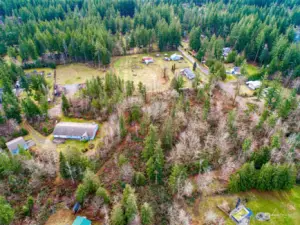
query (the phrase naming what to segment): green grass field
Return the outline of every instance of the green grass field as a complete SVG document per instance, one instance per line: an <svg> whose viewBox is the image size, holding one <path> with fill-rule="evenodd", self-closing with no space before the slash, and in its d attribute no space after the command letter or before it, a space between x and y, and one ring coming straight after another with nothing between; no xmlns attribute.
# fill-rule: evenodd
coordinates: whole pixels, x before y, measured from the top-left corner
<svg viewBox="0 0 300 225"><path fill-rule="evenodd" d="M221 195L205 197L201 198L200 200L198 212L199 214L194 218L195 224L202 224L208 211L212 211L221 217L225 219L227 225L234 225L230 218L222 212L215 207L225 201L229 204L232 209L235 205L238 197L247 199L246 207L250 209L255 214L251 218L251 224L256 225L270 224L275 225L295 225L299 224L300 218L300 185L294 187L291 191L271 192L260 192L256 190L238 194L234 195ZM255 215L260 212L266 212L271 214L271 220L268 222L260 222L255 219Z"/></svg>
<svg viewBox="0 0 300 225"><path fill-rule="evenodd" d="M71 63L73 64L61 65L57 66L56 72L57 78L57 83L62 85L69 84L76 84L85 83L86 81L87 80L97 76L102 76L106 73L104 72L94 68L89 67L81 63Z"/></svg>
<svg viewBox="0 0 300 225"><path fill-rule="evenodd" d="M251 64L247 64L247 71L250 76L255 74L259 72L259 67L255 66Z"/></svg>
<svg viewBox="0 0 300 225"><path fill-rule="evenodd" d="M164 61L165 53L169 57L174 53L180 54L177 52L159 52L160 56L156 58L156 53L132 55L121 57L116 58L112 66L113 71L119 76L125 80L130 80L134 81L136 85L140 82L146 85L147 89L150 91L163 91L169 88L172 80L176 73L179 73L181 69L186 68L192 68L192 66L187 60L173 61ZM148 65L142 63L142 57L147 56L153 57L155 63L151 63ZM163 78L163 74L164 68L166 68L167 80ZM191 86L191 82L186 79L185 86L187 87ZM171 67L175 64L176 66L175 74L171 71Z"/></svg>

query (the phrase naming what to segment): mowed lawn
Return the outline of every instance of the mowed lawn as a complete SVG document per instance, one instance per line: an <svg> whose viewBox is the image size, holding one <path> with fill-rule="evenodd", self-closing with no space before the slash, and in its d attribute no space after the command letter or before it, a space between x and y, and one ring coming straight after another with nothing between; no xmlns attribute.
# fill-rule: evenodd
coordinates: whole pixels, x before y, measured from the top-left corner
<svg viewBox="0 0 300 225"><path fill-rule="evenodd" d="M57 84L63 85L72 84L79 84L84 83L89 79L99 76L103 76L106 72L99 70L95 68L89 67L84 64L80 63L71 63L73 64L61 65L57 66L56 73Z"/></svg>
<svg viewBox="0 0 300 225"><path fill-rule="evenodd" d="M181 69L186 68L192 68L192 65L185 59L178 61L165 61L164 58L166 53L169 58L174 52L162 52L157 58L156 53L144 54L132 55L120 57L116 58L112 66L112 70L119 76L125 80L129 80L134 81L136 85L140 82L147 86L148 91L163 91L169 89L171 82L175 75L179 73ZM146 56L154 57L153 58L155 62L148 65L142 63L142 58ZM191 82L186 79L185 86L187 87L191 86ZM164 71L165 67L168 80L163 78ZM174 74L171 69L174 64L177 66ZM175 52L178 54L180 52Z"/></svg>
<svg viewBox="0 0 300 225"><path fill-rule="evenodd" d="M267 192L251 191L234 195L219 195L208 197L204 197L200 199L198 210L196 211L198 215L193 218L193 224L203 224L205 220L205 215L210 211L214 212L217 215L225 219L227 225L234 225L231 219L217 208L216 206L223 203L224 201L228 203L232 209L234 207L238 198L247 199L246 207L253 211L254 215L251 218L251 223L249 224L256 225L270 224L275 225L295 225L299 224L300 218L300 185L294 187L291 191L281 191ZM255 215L260 212L265 212L270 213L271 217L270 222L260 222L255 219ZM195 209L192 210L195 212Z"/></svg>

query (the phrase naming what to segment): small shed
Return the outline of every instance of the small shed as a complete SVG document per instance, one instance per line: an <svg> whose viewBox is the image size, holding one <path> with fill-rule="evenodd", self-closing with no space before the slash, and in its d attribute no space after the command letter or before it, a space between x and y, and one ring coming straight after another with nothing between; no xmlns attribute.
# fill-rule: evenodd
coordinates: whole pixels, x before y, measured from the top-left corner
<svg viewBox="0 0 300 225"><path fill-rule="evenodd" d="M246 82L246 84L251 90L255 90L261 87L262 84L261 81L250 81Z"/></svg>
<svg viewBox="0 0 300 225"><path fill-rule="evenodd" d="M231 52L231 48L230 47L226 47L224 48L223 49L223 56L226 57L227 57L230 52Z"/></svg>
<svg viewBox="0 0 300 225"><path fill-rule="evenodd" d="M91 225L91 221L89 220L85 217L77 216L72 225Z"/></svg>
<svg viewBox="0 0 300 225"><path fill-rule="evenodd" d="M243 205L240 205L234 209L230 212L230 216L232 220L238 224L244 225L249 224L250 218L253 214L251 210L247 208Z"/></svg>
<svg viewBox="0 0 300 225"><path fill-rule="evenodd" d="M2 103L3 89L4 88L0 88L0 103Z"/></svg>
<svg viewBox="0 0 300 225"><path fill-rule="evenodd" d="M26 142L23 138L24 137L19 137L17 138L12 140L6 143L7 148L8 148L11 153L11 154L15 155L19 153L20 147L24 148L26 150L29 148Z"/></svg>
<svg viewBox="0 0 300 225"><path fill-rule="evenodd" d="M183 56L181 55L174 54L170 56L170 59L173 61L177 61L183 59Z"/></svg>
<svg viewBox="0 0 300 225"><path fill-rule="evenodd" d="M98 124L94 123L85 123L65 122L59 122L55 127L53 134L54 138L68 139L85 140L93 140L95 137L99 127Z"/></svg>
<svg viewBox="0 0 300 225"><path fill-rule="evenodd" d="M187 68L186 68L182 70L181 73L186 76L189 80L191 80L195 78L195 75L191 69Z"/></svg>
<svg viewBox="0 0 300 225"><path fill-rule="evenodd" d="M142 62L148 65L149 63L153 63L154 61L152 57L143 57L142 60Z"/></svg>

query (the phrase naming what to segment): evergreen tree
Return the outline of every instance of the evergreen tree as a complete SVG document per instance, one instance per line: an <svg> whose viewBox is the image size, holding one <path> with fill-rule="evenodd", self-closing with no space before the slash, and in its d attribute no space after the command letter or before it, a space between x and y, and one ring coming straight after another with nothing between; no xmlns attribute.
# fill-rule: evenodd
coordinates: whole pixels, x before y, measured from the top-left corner
<svg viewBox="0 0 300 225"><path fill-rule="evenodd" d="M79 184L76 190L75 196L77 201L82 204L87 196L88 195L88 191L85 185L83 184Z"/></svg>
<svg viewBox="0 0 300 225"><path fill-rule="evenodd" d="M133 177L133 183L137 186L143 186L145 184L146 180L146 179L143 173L139 172L135 172L134 176Z"/></svg>
<svg viewBox="0 0 300 225"><path fill-rule="evenodd" d="M270 160L270 151L268 147L263 147L252 153L251 158L251 159L254 163L256 169L259 169L266 163Z"/></svg>
<svg viewBox="0 0 300 225"><path fill-rule="evenodd" d="M68 115L69 110L70 106L68 101L65 95L63 93L62 98L62 110L65 115Z"/></svg>
<svg viewBox="0 0 300 225"><path fill-rule="evenodd" d="M164 149L169 150L172 148L173 142L173 122L172 117L170 117L166 120L165 120L162 131L162 146Z"/></svg>
<svg viewBox="0 0 300 225"><path fill-rule="evenodd" d="M28 97L23 100L22 101L22 109L27 119L32 119L36 117L41 115L41 111L38 106L38 105L34 104L36 103L32 101L30 97Z"/></svg>
<svg viewBox="0 0 300 225"><path fill-rule="evenodd" d="M14 211L12 207L10 205L4 198L5 197L0 196L0 224L7 225L11 224L14 218Z"/></svg>
<svg viewBox="0 0 300 225"><path fill-rule="evenodd" d="M189 40L189 45L191 49L197 51L199 50L201 46L200 37L201 33L200 28L193 28L190 33Z"/></svg>
<svg viewBox="0 0 300 225"><path fill-rule="evenodd" d="M124 138L126 136L127 132L125 120L123 115L121 115L119 121L120 133L122 138Z"/></svg>
<svg viewBox="0 0 300 225"><path fill-rule="evenodd" d="M162 182L163 171L164 163L164 157L163 152L161 147L161 143L162 142L158 141L155 147L154 152L152 156L147 162L146 165L147 174L150 179L151 180L157 184Z"/></svg>
<svg viewBox="0 0 300 225"><path fill-rule="evenodd" d="M169 178L169 186L173 194L177 192L179 187L183 184L186 179L187 175L186 168L182 165L175 164L172 168L172 170L171 174Z"/></svg>
<svg viewBox="0 0 300 225"><path fill-rule="evenodd" d="M105 188L101 187L99 187L96 192L96 196L97 196L102 198L105 204L109 204L110 202L110 197L108 192Z"/></svg>
<svg viewBox="0 0 300 225"><path fill-rule="evenodd" d="M157 128L151 124L149 130L149 132L146 138L145 139L144 144L144 148L142 152L142 155L143 159L148 161L153 155L156 144L158 140L157 132Z"/></svg>
<svg viewBox="0 0 300 225"><path fill-rule="evenodd" d="M265 163L260 170L259 175L257 181L257 188L261 190L272 190L275 186L273 182L274 171L275 173L274 167L269 163Z"/></svg>
<svg viewBox="0 0 300 225"><path fill-rule="evenodd" d="M123 192L122 205L124 209L125 216L127 223L131 222L138 213L137 202L136 198L135 191L131 186L127 184Z"/></svg>
<svg viewBox="0 0 300 225"><path fill-rule="evenodd" d="M250 150L252 143L251 139L250 138L246 138L243 142L242 147L243 152L248 152Z"/></svg>
<svg viewBox="0 0 300 225"><path fill-rule="evenodd" d="M153 224L154 220L154 214L152 208L148 203L144 203L142 206L141 211L141 221L142 225L149 225Z"/></svg>
<svg viewBox="0 0 300 225"><path fill-rule="evenodd" d="M63 153L61 152L60 151L59 158L59 169L61 177L65 179L70 178L70 175L67 167L66 160L66 159Z"/></svg>
<svg viewBox="0 0 300 225"><path fill-rule="evenodd" d="M22 121L21 114L20 106L19 105L18 100L14 94L8 94L4 93L3 98L3 111L4 111L7 118L8 119L14 119L19 123Z"/></svg>
<svg viewBox="0 0 300 225"><path fill-rule="evenodd" d="M126 220L124 215L124 211L122 205L120 204L115 204L113 208L111 214L111 221L112 225L124 225L126 224Z"/></svg>

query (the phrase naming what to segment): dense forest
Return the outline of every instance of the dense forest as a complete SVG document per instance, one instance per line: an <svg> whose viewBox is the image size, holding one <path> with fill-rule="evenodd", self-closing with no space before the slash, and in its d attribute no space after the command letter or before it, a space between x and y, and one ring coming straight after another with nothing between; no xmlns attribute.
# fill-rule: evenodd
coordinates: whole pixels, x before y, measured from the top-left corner
<svg viewBox="0 0 300 225"><path fill-rule="evenodd" d="M255 62L265 66L270 75L280 70L285 78L293 79L300 76L299 60L299 45L294 42L296 28L300 23L300 11L298 1L247 1L233 1L229 3L225 1L210 1L202 7L203 1L130 1L126 0L116 1L1 1L0 8L1 22L0 55L8 54L13 57L19 55L23 61L36 60L44 54L59 53L66 59L78 61L92 61L104 65L109 64L112 55L124 55L130 48L137 47L152 49L154 44L158 44L160 50L174 49L180 45L181 39L190 36L195 39L191 46L197 52L199 58L204 57L222 59L222 48L226 46L231 47L238 53L242 53L248 61Z"/></svg>
<svg viewBox="0 0 300 225"><path fill-rule="evenodd" d="M226 224L225 214L213 214L207 209L199 213L201 205L207 197L232 197L231 204L241 192L257 195L268 191L268 196L292 195L300 182L300 107L299 103L300 81L300 44L296 38L300 25L300 0L70 0L0 0L0 151L0 225L34 224L43 225L54 215L62 222L65 216L57 214L62 211L73 218L72 208L76 203L81 206L79 214L87 217L96 224L115 225L157 225ZM114 60L132 56L126 65L132 73L143 67L150 70L156 68L142 63L136 52L150 55L161 64L153 80L157 83L161 81L169 85L167 90L150 91L147 82L136 82L119 75L113 67ZM73 86L66 81L63 85L56 83L58 68L73 63L94 69L100 75L87 80L72 94L66 92L56 93L60 86ZM52 134L53 128L58 121L96 123L100 127L95 140L56 140ZM181 49L193 55L197 61L186 63L196 75L192 81L180 75L177 65L185 63L185 58L177 63L164 56ZM6 142L21 136L35 140L37 145L28 151L19 145L19 154L11 155ZM241 95L240 81L259 80L262 84L250 97ZM225 64L240 67L242 76L233 83L226 82L227 77ZM289 219L299 218L300 203L287 207L293 210ZM246 76L248 64L257 67L257 72ZM210 69L202 78L197 63ZM60 115L51 118L48 112L55 107ZM233 85L231 96L225 89L228 83ZM77 71L59 76L78 77ZM225 58L223 53L225 46L232 50ZM138 79L140 74L136 71L133 76ZM173 75L170 80L166 71Z"/></svg>

